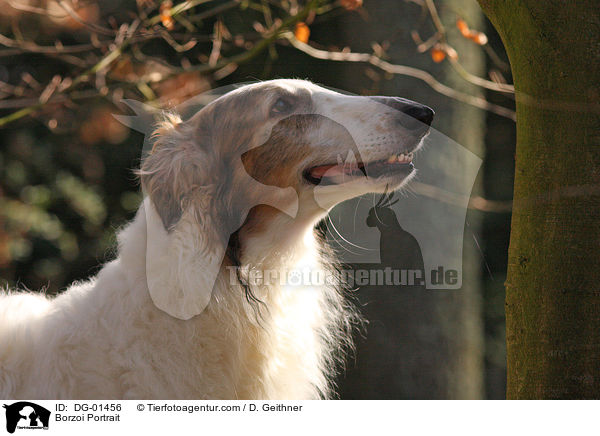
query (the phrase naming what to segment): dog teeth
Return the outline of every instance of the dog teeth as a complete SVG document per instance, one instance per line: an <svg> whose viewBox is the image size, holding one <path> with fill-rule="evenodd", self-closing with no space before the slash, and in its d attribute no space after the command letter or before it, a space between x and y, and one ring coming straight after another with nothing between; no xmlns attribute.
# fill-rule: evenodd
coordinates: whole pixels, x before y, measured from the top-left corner
<svg viewBox="0 0 600 436"><path fill-rule="evenodd" d="M392 163L396 162L403 163L408 163L412 161L413 159L414 154L411 152L406 154L402 153L398 155L394 155L390 156L387 160L387 163Z"/></svg>
<svg viewBox="0 0 600 436"><path fill-rule="evenodd" d="M347 164L354 165L356 164L356 160L354 154L350 151L349 150L346 159L344 163Z"/></svg>

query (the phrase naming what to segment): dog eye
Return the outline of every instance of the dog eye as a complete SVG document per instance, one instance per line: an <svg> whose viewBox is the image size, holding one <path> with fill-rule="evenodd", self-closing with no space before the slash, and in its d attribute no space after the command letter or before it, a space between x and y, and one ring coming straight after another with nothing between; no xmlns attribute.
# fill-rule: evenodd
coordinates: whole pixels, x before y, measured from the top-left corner
<svg viewBox="0 0 600 436"><path fill-rule="evenodd" d="M279 98L273 105L271 109L271 112L275 114L279 114L286 113L290 111L292 107L292 104L288 101L282 98Z"/></svg>

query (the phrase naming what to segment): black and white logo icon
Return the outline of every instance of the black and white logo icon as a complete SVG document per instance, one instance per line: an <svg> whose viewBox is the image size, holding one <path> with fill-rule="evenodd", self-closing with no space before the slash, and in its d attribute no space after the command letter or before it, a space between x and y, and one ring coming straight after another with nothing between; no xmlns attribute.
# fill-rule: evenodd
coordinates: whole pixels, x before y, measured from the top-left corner
<svg viewBox="0 0 600 436"><path fill-rule="evenodd" d="M48 429L51 412L43 407L31 402L18 402L11 405L4 405L6 417L6 429L10 434L14 433L16 429Z"/></svg>

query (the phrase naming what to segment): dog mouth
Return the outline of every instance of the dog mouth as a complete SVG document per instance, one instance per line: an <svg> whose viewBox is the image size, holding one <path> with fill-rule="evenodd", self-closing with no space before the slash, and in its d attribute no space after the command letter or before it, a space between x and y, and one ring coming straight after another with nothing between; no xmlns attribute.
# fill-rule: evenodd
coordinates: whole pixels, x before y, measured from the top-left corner
<svg viewBox="0 0 600 436"><path fill-rule="evenodd" d="M361 162L341 162L311 167L304 171L303 175L306 181L311 184L324 186L342 184L353 180L359 177L363 177L375 179L383 177L400 176L398 175L408 176L414 169L412 162L414 155L412 151L406 153L394 154L385 159L373 161L365 163Z"/></svg>

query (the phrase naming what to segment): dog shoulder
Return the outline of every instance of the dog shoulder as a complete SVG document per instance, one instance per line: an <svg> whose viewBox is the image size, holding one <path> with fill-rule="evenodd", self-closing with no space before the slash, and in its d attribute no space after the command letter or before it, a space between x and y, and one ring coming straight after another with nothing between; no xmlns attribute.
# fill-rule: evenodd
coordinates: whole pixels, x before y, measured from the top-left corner
<svg viewBox="0 0 600 436"><path fill-rule="evenodd" d="M0 292L0 334L9 326L19 324L23 320L32 317L38 317L44 314L49 309L51 302L45 295L23 292L5 292Z"/></svg>

